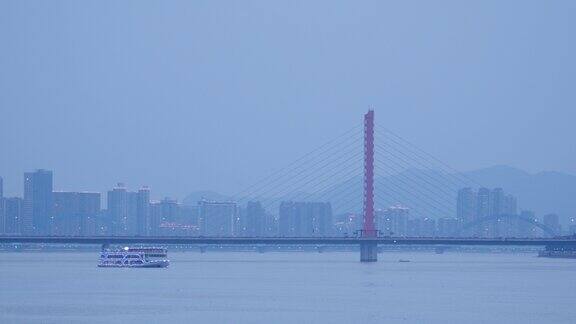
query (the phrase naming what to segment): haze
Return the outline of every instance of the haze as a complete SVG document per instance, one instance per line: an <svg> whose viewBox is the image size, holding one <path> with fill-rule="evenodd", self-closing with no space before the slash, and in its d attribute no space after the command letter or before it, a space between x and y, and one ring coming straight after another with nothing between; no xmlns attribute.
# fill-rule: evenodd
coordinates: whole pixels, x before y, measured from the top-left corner
<svg viewBox="0 0 576 324"><path fill-rule="evenodd" d="M533 172L548 169L576 174L576 151L574 147L576 48L573 39L576 28L576 3L572 1L435 1L373 2L291 1L270 3L266 1L4 1L0 2L0 176L4 177L6 195L22 194L22 172L39 168L55 170L55 189L105 191L121 180L133 188L148 184L156 195L182 198L193 190L210 189L229 194L238 191L362 121L362 115L370 106L376 110L376 123L396 132L461 171L499 164L511 165Z"/></svg>

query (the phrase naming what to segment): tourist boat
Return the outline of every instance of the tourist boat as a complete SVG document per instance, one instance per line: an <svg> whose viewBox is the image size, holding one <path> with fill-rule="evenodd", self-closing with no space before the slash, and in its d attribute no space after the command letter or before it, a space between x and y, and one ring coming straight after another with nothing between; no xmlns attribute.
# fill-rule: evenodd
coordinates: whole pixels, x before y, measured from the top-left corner
<svg viewBox="0 0 576 324"><path fill-rule="evenodd" d="M137 248L131 247L125 247L121 249L104 249L101 251L100 260L97 267L131 268L163 268L168 267L169 261L167 258L167 249L151 247L141 247Z"/></svg>

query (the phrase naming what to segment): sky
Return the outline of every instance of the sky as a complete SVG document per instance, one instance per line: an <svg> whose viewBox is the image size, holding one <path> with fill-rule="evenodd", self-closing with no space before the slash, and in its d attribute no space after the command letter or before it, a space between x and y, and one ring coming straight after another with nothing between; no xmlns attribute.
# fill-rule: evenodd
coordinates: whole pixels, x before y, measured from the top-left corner
<svg viewBox="0 0 576 324"><path fill-rule="evenodd" d="M4 0L0 2L0 171L7 195L22 195L23 172L41 168L54 170L56 190L87 190L104 192L120 181L133 190L145 184L152 188L153 196L182 198L194 190L209 189L232 195L362 121L362 114L373 107L377 124L398 134L457 169L464 171L504 164L534 172L549 170L576 174L576 149L573 143L576 114L576 43L573 39L576 28L576 1L323 1L48 1Z"/></svg>

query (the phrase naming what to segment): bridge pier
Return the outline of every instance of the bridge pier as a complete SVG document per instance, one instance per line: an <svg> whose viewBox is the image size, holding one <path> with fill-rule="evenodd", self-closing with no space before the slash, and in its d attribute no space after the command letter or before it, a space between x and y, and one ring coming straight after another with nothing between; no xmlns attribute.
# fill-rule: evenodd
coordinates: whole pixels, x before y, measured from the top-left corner
<svg viewBox="0 0 576 324"><path fill-rule="evenodd" d="M362 242L360 245L360 261L363 262L376 262L377 260L377 254L378 250L376 242Z"/></svg>

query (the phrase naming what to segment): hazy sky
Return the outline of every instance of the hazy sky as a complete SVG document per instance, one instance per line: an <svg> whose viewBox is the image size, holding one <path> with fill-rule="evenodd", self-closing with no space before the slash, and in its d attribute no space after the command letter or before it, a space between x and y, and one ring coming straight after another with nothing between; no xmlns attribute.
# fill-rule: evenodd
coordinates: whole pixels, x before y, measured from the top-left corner
<svg viewBox="0 0 576 324"><path fill-rule="evenodd" d="M1 0L0 11L0 175L4 177L6 195L22 195L22 172L44 167L55 171L55 189L105 191L121 180L134 189L145 184L152 187L154 197L167 196L181 198L194 189L213 189L230 195L360 122L369 105L375 107L377 123L398 133L461 171L505 163L531 171L550 170L576 173L575 125L576 121L576 1L141 1L45 1Z"/></svg>

